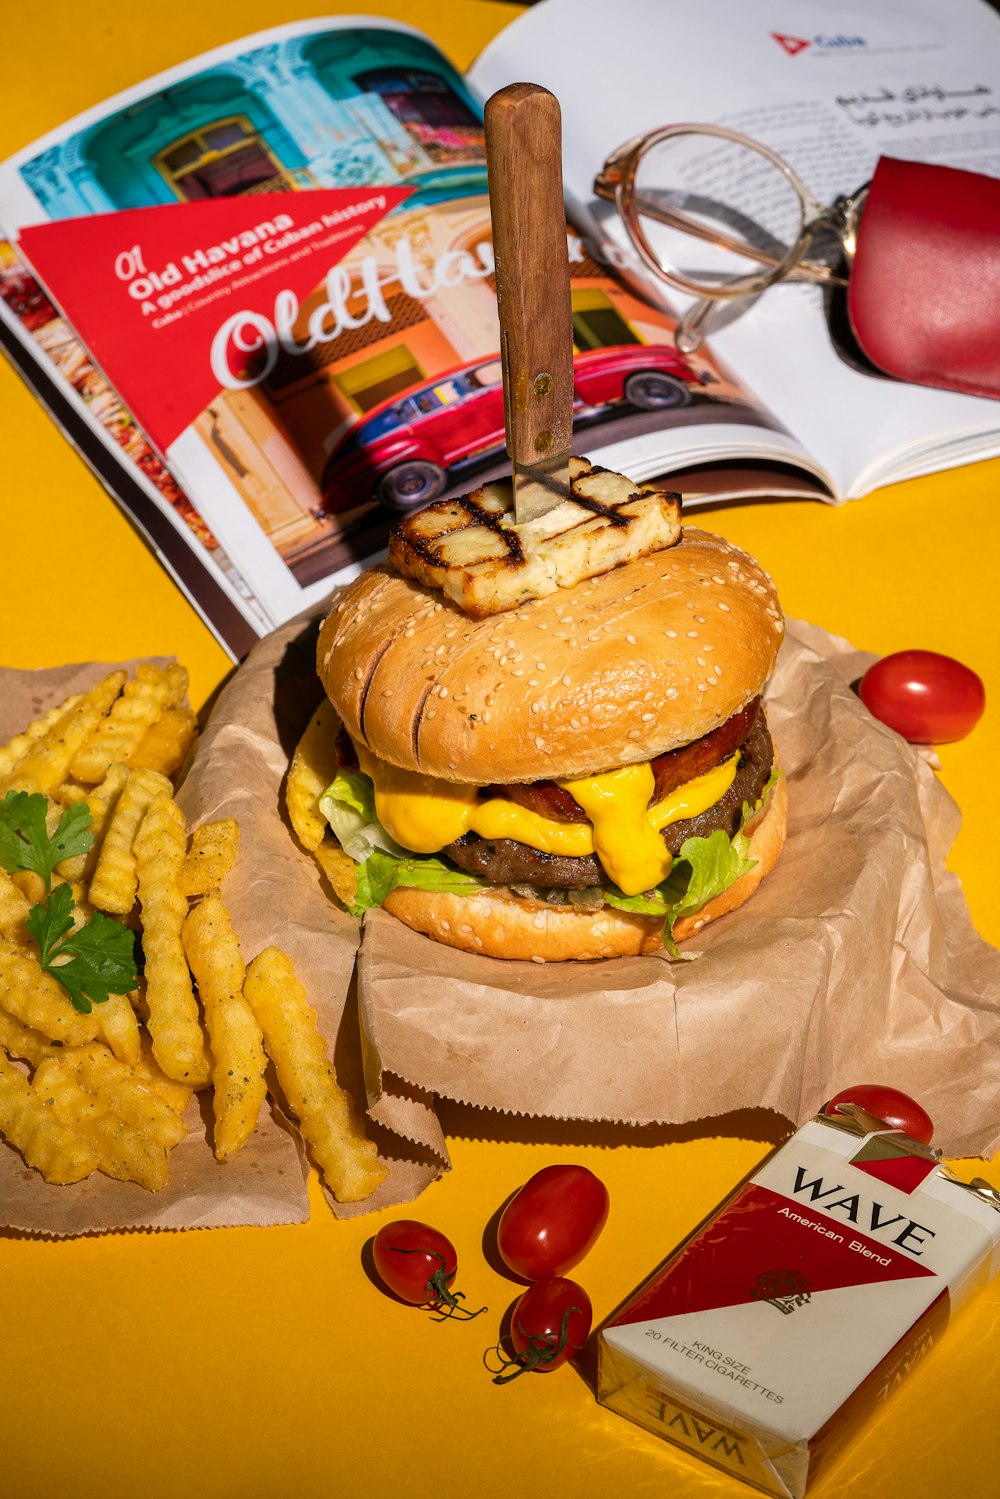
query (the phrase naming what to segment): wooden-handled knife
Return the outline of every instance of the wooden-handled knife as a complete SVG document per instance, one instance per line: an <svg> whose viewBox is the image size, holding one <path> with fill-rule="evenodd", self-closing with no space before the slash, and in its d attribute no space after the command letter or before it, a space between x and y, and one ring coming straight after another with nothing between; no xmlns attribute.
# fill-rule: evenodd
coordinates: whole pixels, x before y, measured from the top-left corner
<svg viewBox="0 0 1000 1499"><path fill-rule="evenodd" d="M573 410L573 330L561 163L561 116L557 98L539 85L517 82L492 95L485 107L486 146L500 326L507 451L512 462L516 519L519 524L540 515L570 496L569 458Z"/></svg>

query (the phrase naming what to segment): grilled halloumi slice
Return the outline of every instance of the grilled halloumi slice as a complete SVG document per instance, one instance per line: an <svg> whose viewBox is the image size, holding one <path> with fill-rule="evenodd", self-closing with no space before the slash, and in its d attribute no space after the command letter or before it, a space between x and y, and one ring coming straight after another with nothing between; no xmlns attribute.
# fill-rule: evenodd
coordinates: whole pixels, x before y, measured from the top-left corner
<svg viewBox="0 0 1000 1499"><path fill-rule="evenodd" d="M681 535L680 497L640 484L579 458L570 458L571 498L523 525L515 525L512 482L505 480L489 483L462 498L434 503L399 522L390 535L389 558L401 573L443 593L476 619L509 610L678 543Z"/></svg>

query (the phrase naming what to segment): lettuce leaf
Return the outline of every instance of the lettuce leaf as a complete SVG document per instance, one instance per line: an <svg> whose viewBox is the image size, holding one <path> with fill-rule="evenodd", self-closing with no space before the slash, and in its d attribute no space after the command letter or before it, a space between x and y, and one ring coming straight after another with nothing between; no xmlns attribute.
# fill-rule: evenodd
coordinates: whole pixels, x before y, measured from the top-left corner
<svg viewBox="0 0 1000 1499"><path fill-rule="evenodd" d="M356 901L350 908L352 914L359 917L367 910L380 905L391 892L400 887L468 894L484 887L484 882L477 877L455 869L438 859L424 855L405 855L401 857L377 847L358 868Z"/></svg>
<svg viewBox="0 0 1000 1499"><path fill-rule="evenodd" d="M401 857L407 854L390 836L378 820L375 804L374 788L371 779L363 773L341 770L320 797L319 805L335 836L349 856L362 865L377 848Z"/></svg>

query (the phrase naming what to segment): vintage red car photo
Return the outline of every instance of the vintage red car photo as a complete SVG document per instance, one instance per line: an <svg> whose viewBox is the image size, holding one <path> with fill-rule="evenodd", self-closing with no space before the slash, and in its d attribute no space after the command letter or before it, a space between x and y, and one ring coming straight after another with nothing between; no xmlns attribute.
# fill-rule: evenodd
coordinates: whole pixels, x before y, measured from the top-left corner
<svg viewBox="0 0 1000 1499"><path fill-rule="evenodd" d="M429 503L471 470L504 450L505 437L501 367L498 357L462 367L379 405L362 419L329 456L322 478L323 505L330 515L376 499L392 511L409 511ZM672 347L634 344L588 350L574 356L575 419L586 422L616 405L653 412L688 405L693 394L714 379L707 371L698 370Z"/></svg>

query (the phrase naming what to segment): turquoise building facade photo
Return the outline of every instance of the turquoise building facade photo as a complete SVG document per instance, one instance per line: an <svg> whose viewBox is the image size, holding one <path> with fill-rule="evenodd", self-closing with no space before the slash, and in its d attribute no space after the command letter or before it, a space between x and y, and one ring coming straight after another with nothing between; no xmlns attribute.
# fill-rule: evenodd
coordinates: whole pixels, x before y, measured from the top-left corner
<svg viewBox="0 0 1000 1499"><path fill-rule="evenodd" d="M296 35L227 58L102 119L22 165L20 174L53 220L155 205L307 188L405 184L415 188L409 207L487 191L481 111L458 73L423 39L392 29L364 27Z"/></svg>

